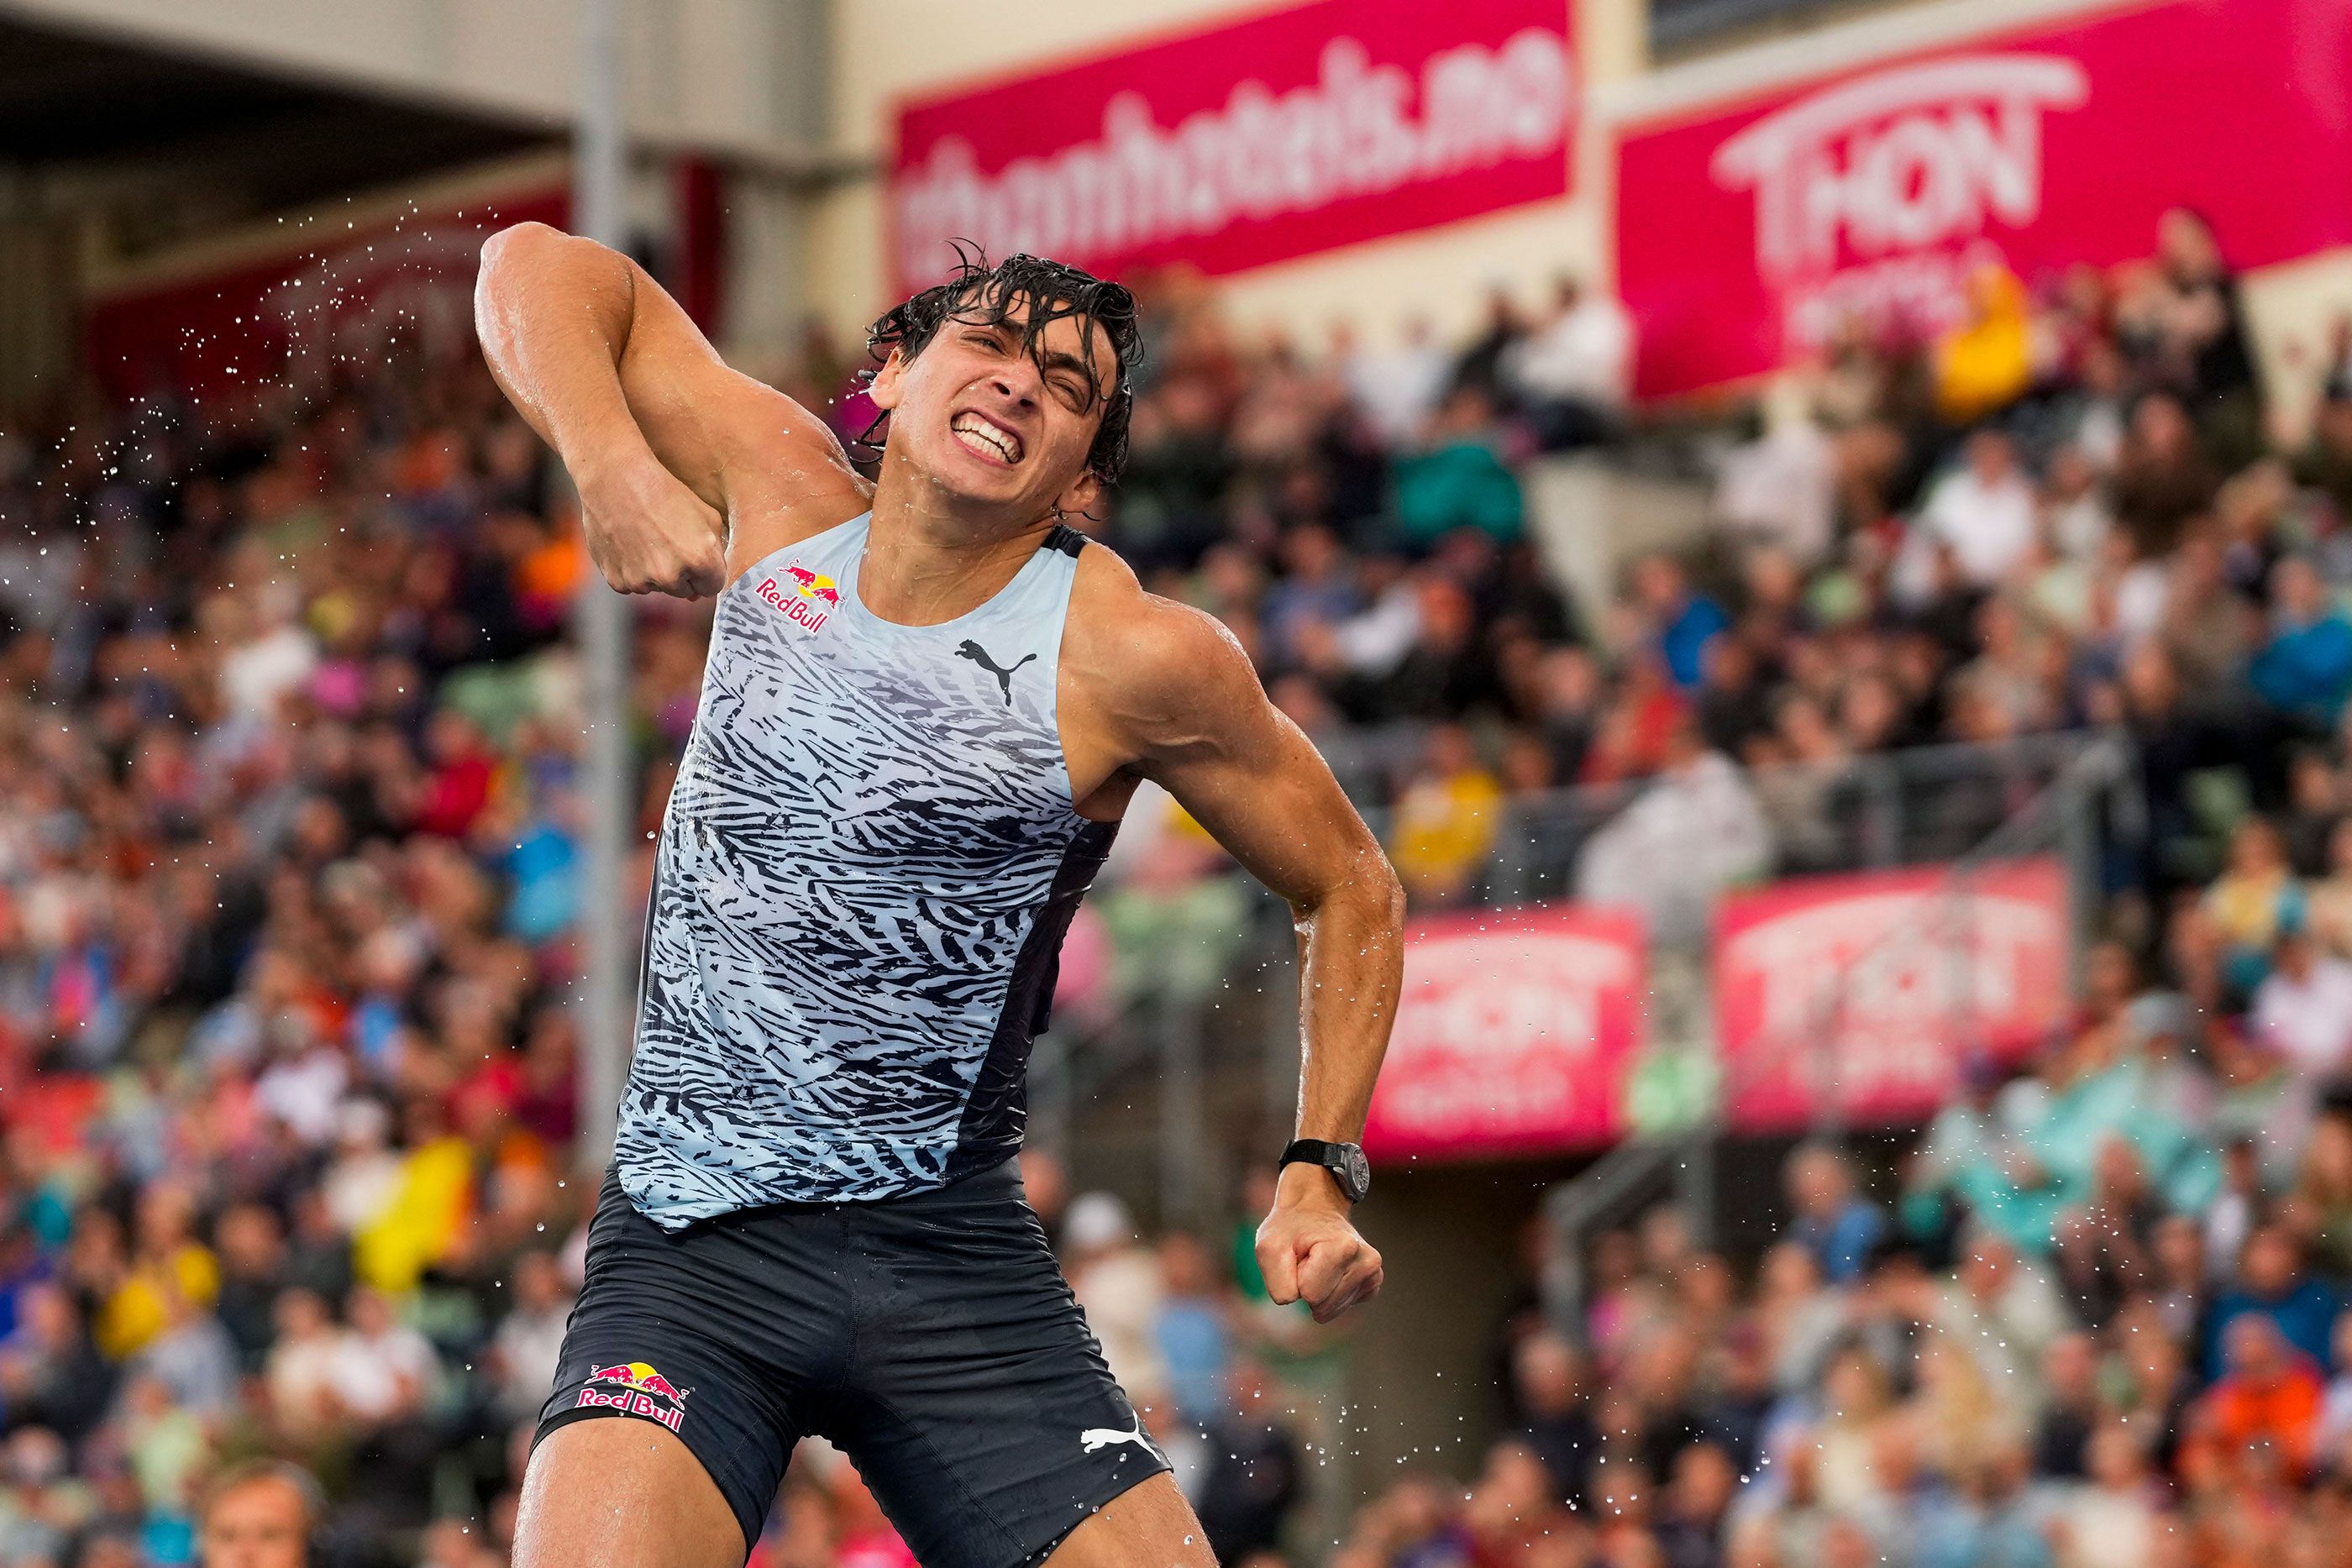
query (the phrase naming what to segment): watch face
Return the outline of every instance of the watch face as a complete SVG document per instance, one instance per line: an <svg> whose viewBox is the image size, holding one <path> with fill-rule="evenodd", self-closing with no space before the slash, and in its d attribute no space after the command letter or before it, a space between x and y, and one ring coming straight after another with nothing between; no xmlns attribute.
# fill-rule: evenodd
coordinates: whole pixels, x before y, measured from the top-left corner
<svg viewBox="0 0 2352 1568"><path fill-rule="evenodd" d="M1369 1189L1370 1176L1368 1158L1359 1145L1345 1145L1342 1153L1345 1166L1343 1179L1352 1201L1360 1201Z"/></svg>

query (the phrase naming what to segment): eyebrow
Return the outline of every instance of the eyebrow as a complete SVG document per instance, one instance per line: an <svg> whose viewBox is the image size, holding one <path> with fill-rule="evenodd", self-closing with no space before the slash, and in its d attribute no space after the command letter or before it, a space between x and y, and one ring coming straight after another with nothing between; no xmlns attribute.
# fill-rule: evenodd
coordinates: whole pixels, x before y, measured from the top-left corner
<svg viewBox="0 0 2352 1568"><path fill-rule="evenodd" d="M1109 393L1093 364L1066 350L1043 352L1037 359L1041 371L1049 374L1056 371L1067 371L1081 377L1087 385L1089 402L1107 398ZM991 320L962 319L965 327L985 331L1003 340L1019 340L1026 335L1026 319L1017 325L1011 319Z"/></svg>
<svg viewBox="0 0 2352 1568"><path fill-rule="evenodd" d="M1076 355L1066 351L1049 351L1043 356L1041 363L1043 369L1049 372L1058 370L1068 370L1085 378L1090 386L1095 384L1097 378L1095 368Z"/></svg>

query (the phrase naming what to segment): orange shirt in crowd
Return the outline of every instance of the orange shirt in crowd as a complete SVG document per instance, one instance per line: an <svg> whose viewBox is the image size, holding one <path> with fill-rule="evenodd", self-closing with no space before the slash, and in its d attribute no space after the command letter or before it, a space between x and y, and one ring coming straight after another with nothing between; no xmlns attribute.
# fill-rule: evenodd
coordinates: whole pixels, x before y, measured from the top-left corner
<svg viewBox="0 0 2352 1568"><path fill-rule="evenodd" d="M2257 1382L2236 1374L2223 1376L2200 1403L2200 1435L2232 1456L2248 1446L2264 1442L2275 1447L2297 1474L2306 1472L2314 1455L2326 1388L2321 1376L2307 1362L2299 1362L2273 1378Z"/></svg>

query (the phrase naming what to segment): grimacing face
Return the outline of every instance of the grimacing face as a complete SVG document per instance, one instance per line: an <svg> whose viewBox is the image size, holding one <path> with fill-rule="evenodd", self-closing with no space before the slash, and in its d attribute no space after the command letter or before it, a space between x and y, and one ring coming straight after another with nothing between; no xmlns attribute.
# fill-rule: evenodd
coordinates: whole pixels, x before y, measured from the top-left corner
<svg viewBox="0 0 2352 1568"><path fill-rule="evenodd" d="M950 317L911 361L895 349L868 390L873 403L891 413L886 451L955 497L1029 522L1055 508L1075 514L1090 508L1102 486L1087 465L1119 367L1106 333L1093 332L1093 366L1081 358L1086 347L1080 319L1066 317L1048 325L1034 356L1021 348L1026 307L1016 305L1004 324L992 326L974 317Z"/></svg>

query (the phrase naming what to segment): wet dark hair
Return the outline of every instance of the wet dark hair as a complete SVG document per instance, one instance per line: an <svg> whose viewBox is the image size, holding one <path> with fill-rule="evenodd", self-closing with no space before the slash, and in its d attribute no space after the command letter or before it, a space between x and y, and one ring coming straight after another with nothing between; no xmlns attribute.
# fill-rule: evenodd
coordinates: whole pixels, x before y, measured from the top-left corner
<svg viewBox="0 0 2352 1568"><path fill-rule="evenodd" d="M951 319L1005 328L1016 308L1026 307L1020 350L1043 365L1043 335L1055 321L1076 318L1080 328L1080 356L1088 367L1090 397L1105 403L1101 422L1088 455L1087 469L1107 486L1116 482L1126 463L1133 397L1131 375L1143 355L1135 299L1127 287L1063 263L1019 253L991 266L977 244L957 240L955 275L887 311L868 328L867 347L878 366L894 348L910 362ZM1106 389L1094 368L1095 333L1107 333L1117 361L1114 383ZM856 444L878 451L888 417L887 410L856 437Z"/></svg>

